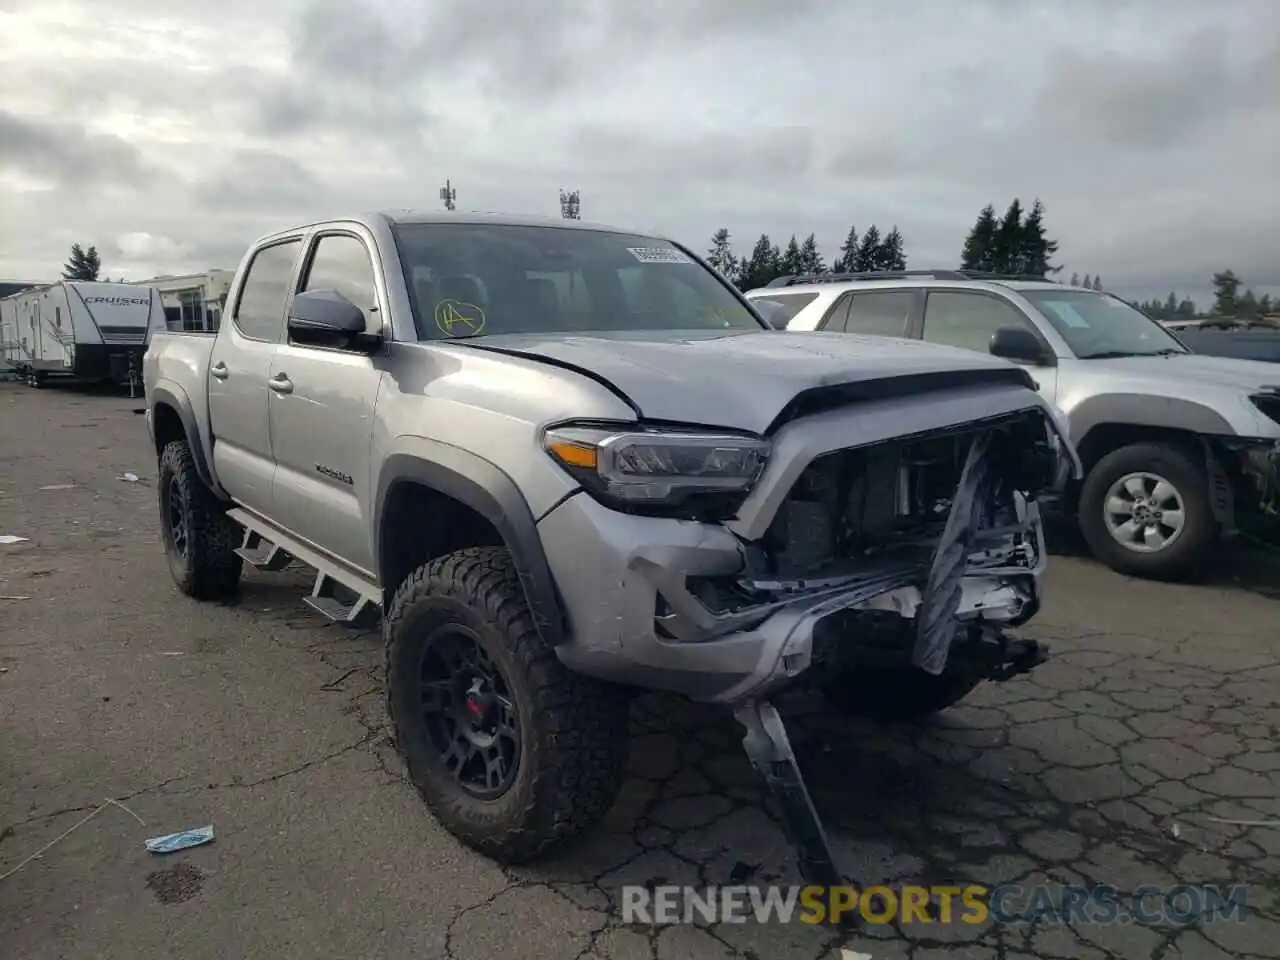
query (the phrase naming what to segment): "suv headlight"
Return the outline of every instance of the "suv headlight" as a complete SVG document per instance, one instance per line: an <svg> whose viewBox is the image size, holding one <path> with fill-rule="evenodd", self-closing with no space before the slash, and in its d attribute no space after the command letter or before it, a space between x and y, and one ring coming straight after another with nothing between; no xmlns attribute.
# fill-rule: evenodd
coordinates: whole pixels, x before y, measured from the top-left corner
<svg viewBox="0 0 1280 960"><path fill-rule="evenodd" d="M660 508L699 507L698 513L709 511L718 518L731 516L759 477L769 456L769 441L759 437L686 428L645 428L634 425L566 424L545 430L543 444L548 453L592 494L618 508Z"/></svg>

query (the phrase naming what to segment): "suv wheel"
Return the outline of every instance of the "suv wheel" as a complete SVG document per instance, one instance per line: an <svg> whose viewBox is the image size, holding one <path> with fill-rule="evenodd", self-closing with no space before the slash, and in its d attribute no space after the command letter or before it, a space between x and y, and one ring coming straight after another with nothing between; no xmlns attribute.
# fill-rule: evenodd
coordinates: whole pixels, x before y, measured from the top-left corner
<svg viewBox="0 0 1280 960"><path fill-rule="evenodd" d="M467 845L504 863L524 862L578 835L597 823L612 805L624 777L629 743L629 698L619 688L567 670L537 634L511 557L505 549L485 547L461 550L420 567L398 588L384 622L389 715L410 777L441 824Z"/></svg>
<svg viewBox="0 0 1280 960"><path fill-rule="evenodd" d="M1090 471L1085 480L1079 501L1079 521L1082 533L1096 557L1118 572L1157 580L1177 580L1197 573L1211 554L1218 532L1213 516L1206 469L1180 448L1168 443L1142 443L1123 447L1102 458Z"/></svg>
<svg viewBox="0 0 1280 960"><path fill-rule="evenodd" d="M180 590L187 595L200 600L221 599L235 592L242 572L242 560L236 553L243 536L243 529L225 515L225 506L200 479L187 441L175 441L166 445L159 460L157 483L162 536L171 573Z"/></svg>

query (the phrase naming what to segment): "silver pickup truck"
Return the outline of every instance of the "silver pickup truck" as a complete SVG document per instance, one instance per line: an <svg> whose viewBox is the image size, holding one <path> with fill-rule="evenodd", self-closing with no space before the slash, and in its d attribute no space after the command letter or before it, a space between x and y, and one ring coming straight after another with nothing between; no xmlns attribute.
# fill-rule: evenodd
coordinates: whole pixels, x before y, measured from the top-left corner
<svg viewBox="0 0 1280 960"><path fill-rule="evenodd" d="M469 845L507 863L528 859L588 827L611 806L627 761L629 689L663 689L732 708L745 727L746 752L781 800L807 876L834 883L830 854L771 697L795 683L814 683L838 709L895 720L922 716L954 704L984 679L1005 680L1043 661L1044 650L1007 632L1036 614L1045 553L1037 497L1080 467L1063 425L1022 368L1002 360L932 345L780 334L694 253L668 240L577 223L447 214L378 214L301 226L258 240L240 263L217 335L157 334L144 360L147 417L157 456L162 539L178 587L198 600L232 593L246 564L271 571L296 560L316 571L310 606L345 624L381 613L390 717L410 775L439 819Z"/></svg>

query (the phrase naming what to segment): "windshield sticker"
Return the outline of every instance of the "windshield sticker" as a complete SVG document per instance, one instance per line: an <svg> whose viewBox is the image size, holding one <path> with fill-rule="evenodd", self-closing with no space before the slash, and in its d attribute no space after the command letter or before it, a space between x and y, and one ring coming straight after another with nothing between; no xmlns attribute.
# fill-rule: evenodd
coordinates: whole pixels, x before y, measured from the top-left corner
<svg viewBox="0 0 1280 960"><path fill-rule="evenodd" d="M1061 301L1048 300L1044 303L1052 312L1068 326L1078 329L1089 329L1089 322L1078 313L1072 305Z"/></svg>
<svg viewBox="0 0 1280 960"><path fill-rule="evenodd" d="M646 263L677 264L691 264L693 261L683 253L675 248L655 247L626 248L639 262Z"/></svg>
<svg viewBox="0 0 1280 960"><path fill-rule="evenodd" d="M484 311L477 305L453 299L444 299L437 303L434 312L434 320L439 330L448 337L477 335L484 330L486 322Z"/></svg>

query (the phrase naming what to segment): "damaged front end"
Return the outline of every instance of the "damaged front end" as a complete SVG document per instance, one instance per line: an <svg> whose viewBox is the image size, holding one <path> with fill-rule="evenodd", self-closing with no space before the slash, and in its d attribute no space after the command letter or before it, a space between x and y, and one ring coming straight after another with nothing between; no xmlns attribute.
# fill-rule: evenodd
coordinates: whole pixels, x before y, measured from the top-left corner
<svg viewBox="0 0 1280 960"><path fill-rule="evenodd" d="M636 686L669 690L730 707L745 730L744 749L776 798L806 879L818 885L842 882L772 697L797 682L886 667L945 682L958 670L966 679L1006 679L1039 664L1045 654L1034 642L1015 639L1007 631L1035 615L1046 552L1038 500L1081 468L1058 416L1023 385L994 383L832 404L824 410L808 410L770 432L761 470L740 470L749 441L714 440L719 465L731 464L742 481L734 502L685 500L682 515L644 513L621 502L617 488L567 499L538 523L572 621L571 639L555 651L573 669ZM593 456L583 445L560 451L560 461L582 460L584 485L597 482L588 470L612 481L626 442L599 431ZM586 434L557 431L550 444L585 444Z"/></svg>
<svg viewBox="0 0 1280 960"><path fill-rule="evenodd" d="M955 657L966 661L959 668L998 680L1029 669L1044 658L1033 642L1011 640L1004 629L1029 621L1039 607L1039 581L1047 556L1037 496L1059 482L1064 459L1060 441L1037 408L964 425L827 453L813 459L799 474L761 535L743 543L743 569L731 575L699 576L641 555L631 561L657 587L656 632L677 643L702 643L747 630L786 636L782 642L765 646L778 654L775 663L761 663L735 687L720 692L715 700L730 702L768 693L809 670L839 660L844 667L861 660L869 666L913 666L938 676ZM883 643L885 618L898 621L895 643Z"/></svg>

